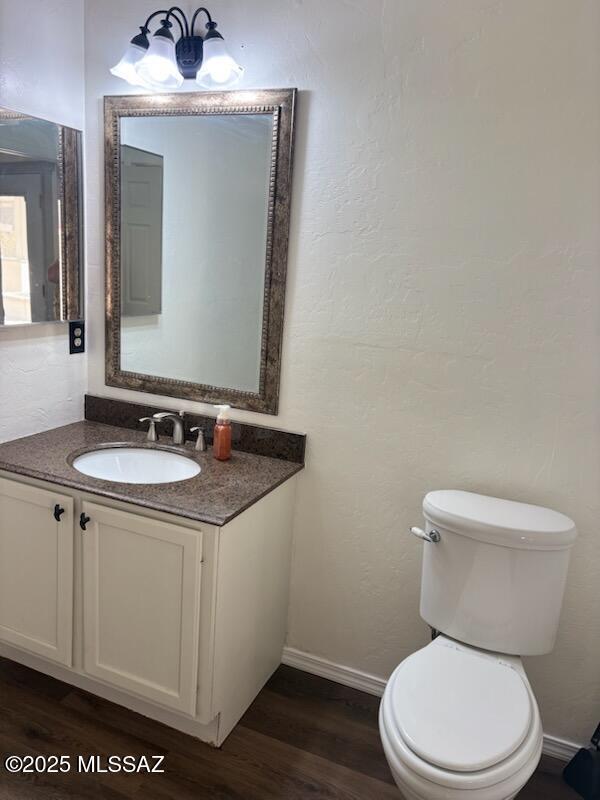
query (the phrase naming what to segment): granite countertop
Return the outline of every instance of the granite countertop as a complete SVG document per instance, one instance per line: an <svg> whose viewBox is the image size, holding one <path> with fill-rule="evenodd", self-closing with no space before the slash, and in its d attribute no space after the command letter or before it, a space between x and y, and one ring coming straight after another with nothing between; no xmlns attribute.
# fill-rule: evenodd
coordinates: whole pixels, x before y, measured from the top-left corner
<svg viewBox="0 0 600 800"><path fill-rule="evenodd" d="M210 448L205 452L195 451L193 445L172 446L166 437L156 445L148 444L143 432L87 421L82 421L40 433L0 444L0 470L34 478L98 495L218 526L225 524L303 468L301 464L233 450L230 461L221 462L214 459ZM163 484L127 484L101 480L84 475L71 466L70 461L76 456L109 443L129 444L138 447L160 447L187 454L201 466L200 474L187 480Z"/></svg>

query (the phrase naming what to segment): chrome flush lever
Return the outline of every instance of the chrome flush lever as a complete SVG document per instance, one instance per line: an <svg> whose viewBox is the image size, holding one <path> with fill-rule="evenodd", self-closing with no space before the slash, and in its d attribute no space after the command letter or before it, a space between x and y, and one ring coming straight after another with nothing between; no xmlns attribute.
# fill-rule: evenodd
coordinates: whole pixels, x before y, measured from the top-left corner
<svg viewBox="0 0 600 800"><path fill-rule="evenodd" d="M428 533L418 527L414 526L409 529L411 534L427 542L432 543L438 543L441 539L440 533L435 529L433 529Z"/></svg>

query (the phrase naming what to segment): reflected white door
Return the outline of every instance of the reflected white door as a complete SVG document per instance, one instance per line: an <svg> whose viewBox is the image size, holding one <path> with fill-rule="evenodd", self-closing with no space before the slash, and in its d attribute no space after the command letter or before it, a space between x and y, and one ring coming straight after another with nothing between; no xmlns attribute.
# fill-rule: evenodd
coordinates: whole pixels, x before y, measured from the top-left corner
<svg viewBox="0 0 600 800"><path fill-rule="evenodd" d="M0 255L0 267L3 273L1 282L7 323L36 322L45 321L54 317L48 315L46 294L47 290L47 271L52 261L50 254L46 255L43 198L43 176L39 174L17 173L3 175L0 187L0 195L6 199L13 198L25 204L24 227L20 232L22 259L25 271L20 280L12 273L19 268L16 260ZM3 226L0 222L0 233Z"/></svg>
<svg viewBox="0 0 600 800"><path fill-rule="evenodd" d="M163 158L159 155L123 145L121 149L122 171L121 211L122 313L123 317L161 314L162 306L162 237L163 195Z"/></svg>

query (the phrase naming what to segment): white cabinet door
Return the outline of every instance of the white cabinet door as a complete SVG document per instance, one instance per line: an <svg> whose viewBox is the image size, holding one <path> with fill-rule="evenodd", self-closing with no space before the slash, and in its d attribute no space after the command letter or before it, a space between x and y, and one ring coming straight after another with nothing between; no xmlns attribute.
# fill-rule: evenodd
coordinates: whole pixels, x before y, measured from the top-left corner
<svg viewBox="0 0 600 800"><path fill-rule="evenodd" d="M0 640L67 666L72 664L73 594L73 500L54 491L45 490L0 478Z"/></svg>
<svg viewBox="0 0 600 800"><path fill-rule="evenodd" d="M84 575L84 666L87 673L115 686L174 709L193 715L196 709L200 585L201 533L177 526L86 502L82 511L89 520L83 533Z"/></svg>

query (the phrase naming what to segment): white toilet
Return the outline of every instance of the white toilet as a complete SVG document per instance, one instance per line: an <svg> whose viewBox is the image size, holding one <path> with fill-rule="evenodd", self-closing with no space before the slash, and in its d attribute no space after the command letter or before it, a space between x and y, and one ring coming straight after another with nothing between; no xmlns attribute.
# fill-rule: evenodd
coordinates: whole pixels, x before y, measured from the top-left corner
<svg viewBox="0 0 600 800"><path fill-rule="evenodd" d="M396 668L386 687L380 708L379 725L384 751L396 782L406 800L509 800L517 794L535 770L541 754L543 733L537 704L519 656L549 653L554 645L571 549L577 534L574 523L564 515L546 508L454 490L431 491L422 502L427 529L412 528L411 532L424 540L420 611L424 621L441 633L430 644L408 657Z"/></svg>

